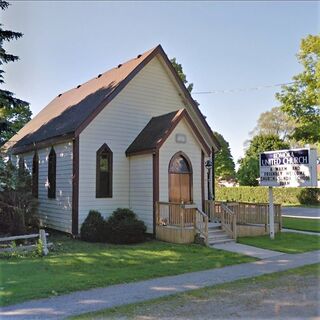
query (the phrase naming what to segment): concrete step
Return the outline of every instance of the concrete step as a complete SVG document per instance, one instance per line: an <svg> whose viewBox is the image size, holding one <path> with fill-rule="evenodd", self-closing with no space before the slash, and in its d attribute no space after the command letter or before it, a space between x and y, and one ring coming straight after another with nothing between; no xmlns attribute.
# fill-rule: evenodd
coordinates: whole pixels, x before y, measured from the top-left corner
<svg viewBox="0 0 320 320"><path fill-rule="evenodd" d="M208 237L209 241L212 240L216 240L227 239L231 238L226 234L225 233L221 234L212 236L209 235Z"/></svg>
<svg viewBox="0 0 320 320"><path fill-rule="evenodd" d="M226 238L226 239L217 240L211 241L209 241L209 245L210 247L214 247L214 245L219 244L227 243L231 242L235 242L235 240L230 238Z"/></svg>
<svg viewBox="0 0 320 320"><path fill-rule="evenodd" d="M218 229L214 230L208 230L209 235L210 234L214 234L225 233L225 231L221 229Z"/></svg>

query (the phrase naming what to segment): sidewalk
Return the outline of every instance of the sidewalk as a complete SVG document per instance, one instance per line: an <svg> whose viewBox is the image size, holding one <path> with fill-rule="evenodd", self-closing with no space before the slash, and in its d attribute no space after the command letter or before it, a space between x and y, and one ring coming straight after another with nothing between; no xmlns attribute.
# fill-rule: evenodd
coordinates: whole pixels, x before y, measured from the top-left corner
<svg viewBox="0 0 320 320"><path fill-rule="evenodd" d="M84 291L80 291L69 294L51 298L31 301L7 307L0 309L0 319L61 319L71 316L132 303L140 302L166 296L177 293L233 281L290 269L306 265L320 262L320 250L299 254L285 254L254 262L203 271L188 273L175 276L163 277L149 280L126 284L117 285Z"/></svg>
<svg viewBox="0 0 320 320"><path fill-rule="evenodd" d="M261 259L265 259L282 255L285 254L282 252L274 251L260 248L243 244L231 242L232 243L228 243L213 245L213 248L241 254Z"/></svg>
<svg viewBox="0 0 320 320"><path fill-rule="evenodd" d="M290 229L282 228L281 232L282 230L282 232L297 233L304 234L313 235L320 236L320 233L318 232L305 231L293 229Z"/></svg>

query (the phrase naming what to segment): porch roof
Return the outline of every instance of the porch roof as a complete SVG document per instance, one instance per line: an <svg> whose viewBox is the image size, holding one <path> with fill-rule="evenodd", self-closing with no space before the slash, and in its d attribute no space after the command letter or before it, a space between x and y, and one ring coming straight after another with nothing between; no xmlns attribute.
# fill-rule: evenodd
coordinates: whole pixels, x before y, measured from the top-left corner
<svg viewBox="0 0 320 320"><path fill-rule="evenodd" d="M210 154L210 147L206 143L202 136L189 115L185 109L181 109L176 111L152 118L148 123L142 130L131 144L126 151L126 155L129 156L150 153L157 151L169 136L181 119L185 118L194 132L203 148L207 154Z"/></svg>

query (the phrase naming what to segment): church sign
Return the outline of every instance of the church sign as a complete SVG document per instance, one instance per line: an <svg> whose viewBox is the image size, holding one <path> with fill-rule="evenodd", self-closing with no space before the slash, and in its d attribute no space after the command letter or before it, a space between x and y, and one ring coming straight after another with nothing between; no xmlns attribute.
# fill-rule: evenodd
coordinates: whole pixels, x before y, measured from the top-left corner
<svg viewBox="0 0 320 320"><path fill-rule="evenodd" d="M283 187L310 187L317 186L317 157L316 150L307 148L301 149L281 150L264 152L260 154L260 186Z"/></svg>

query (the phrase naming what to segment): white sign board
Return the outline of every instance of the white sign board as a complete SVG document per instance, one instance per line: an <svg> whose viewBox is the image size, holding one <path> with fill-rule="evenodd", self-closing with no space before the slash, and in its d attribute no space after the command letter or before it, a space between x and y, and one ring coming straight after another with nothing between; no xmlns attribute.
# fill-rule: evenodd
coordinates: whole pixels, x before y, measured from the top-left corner
<svg viewBox="0 0 320 320"><path fill-rule="evenodd" d="M260 186L283 187L317 187L317 157L316 150L307 148L301 149L281 150L275 151L261 152L259 161L260 169Z"/></svg>

